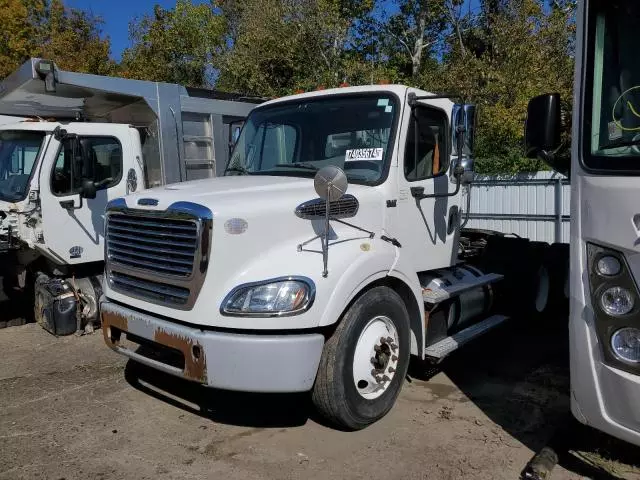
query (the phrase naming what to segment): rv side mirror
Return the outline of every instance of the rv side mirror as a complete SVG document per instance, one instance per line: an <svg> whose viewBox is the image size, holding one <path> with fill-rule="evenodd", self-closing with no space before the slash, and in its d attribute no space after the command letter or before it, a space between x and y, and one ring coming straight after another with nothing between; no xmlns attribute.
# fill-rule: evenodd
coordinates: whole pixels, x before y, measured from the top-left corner
<svg viewBox="0 0 640 480"><path fill-rule="evenodd" d="M568 157L557 155L557 151L561 145L561 119L560 94L554 93L537 96L530 100L528 107L525 134L525 155L529 158L539 158L555 170L567 174L569 167Z"/></svg>
<svg viewBox="0 0 640 480"><path fill-rule="evenodd" d="M96 191L97 191L95 183L93 180L87 179L86 178L82 180L82 184L80 193L81 197L88 199L96 199Z"/></svg>

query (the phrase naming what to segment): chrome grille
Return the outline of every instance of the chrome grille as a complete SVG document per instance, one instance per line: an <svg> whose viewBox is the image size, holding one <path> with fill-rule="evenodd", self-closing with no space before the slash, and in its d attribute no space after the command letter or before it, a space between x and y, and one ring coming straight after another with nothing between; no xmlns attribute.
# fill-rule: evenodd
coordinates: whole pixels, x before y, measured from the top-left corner
<svg viewBox="0 0 640 480"><path fill-rule="evenodd" d="M155 299L160 302L178 305L185 305L188 301L190 294L189 288L180 287L176 287L152 281L145 280L128 275L116 272L112 272L110 276L111 285L116 288L150 299Z"/></svg>
<svg viewBox="0 0 640 480"><path fill-rule="evenodd" d="M133 217L122 214L111 214L108 219L107 230L107 256L112 262L160 274L187 277L192 274L195 257L198 245L198 224L194 221L159 218Z"/></svg>
<svg viewBox="0 0 640 480"><path fill-rule="evenodd" d="M202 206L188 202L177 202L164 211L127 208L124 199L116 199L107 206L105 233L106 272L109 287L123 294L157 304L184 310L192 308L203 284L209 261L212 226L212 214L210 210Z"/></svg>

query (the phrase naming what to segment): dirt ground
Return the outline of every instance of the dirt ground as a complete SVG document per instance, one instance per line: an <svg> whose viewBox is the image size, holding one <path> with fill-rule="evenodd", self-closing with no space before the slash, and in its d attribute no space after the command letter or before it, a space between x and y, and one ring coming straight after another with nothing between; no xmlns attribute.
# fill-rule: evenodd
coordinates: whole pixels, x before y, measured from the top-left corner
<svg viewBox="0 0 640 480"><path fill-rule="evenodd" d="M209 390L144 368L113 353L103 343L101 330L90 336L55 338L33 323L0 329L0 480L61 479L279 479L517 479L532 455L553 439L557 428L568 423L568 363L565 333L513 322L457 353L436 369L414 364L396 406L384 419L361 432L347 433L331 429L315 417L307 395L285 396L237 394ZM639 479L640 450L585 428L576 427L550 478L554 480L588 478ZM0 301L0 322L16 314L16 307Z"/></svg>

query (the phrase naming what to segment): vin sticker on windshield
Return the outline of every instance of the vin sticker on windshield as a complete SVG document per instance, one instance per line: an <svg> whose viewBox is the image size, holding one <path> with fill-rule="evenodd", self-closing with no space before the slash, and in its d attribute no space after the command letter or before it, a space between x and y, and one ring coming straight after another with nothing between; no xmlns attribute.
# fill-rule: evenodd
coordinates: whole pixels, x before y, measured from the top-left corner
<svg viewBox="0 0 640 480"><path fill-rule="evenodd" d="M383 148L363 148L359 149L352 149L346 150L345 155L345 161L372 160L376 160L380 161L383 160Z"/></svg>

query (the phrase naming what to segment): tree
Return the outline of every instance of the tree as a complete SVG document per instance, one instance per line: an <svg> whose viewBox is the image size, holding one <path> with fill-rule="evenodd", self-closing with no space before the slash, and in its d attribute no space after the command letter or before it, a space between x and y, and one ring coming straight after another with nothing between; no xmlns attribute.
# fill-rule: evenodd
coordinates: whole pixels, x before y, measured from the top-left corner
<svg viewBox="0 0 640 480"><path fill-rule="evenodd" d="M367 83L372 78L377 79L384 76L380 67L367 61L360 56L353 42L357 23L373 8L373 2L368 0L250 0L238 1L228 0L220 4L223 14L228 15L231 35L229 42L230 46L220 65L220 87L247 93L275 96L290 93L299 88L307 90L321 86L328 87L337 86L344 82L351 83Z"/></svg>
<svg viewBox="0 0 640 480"><path fill-rule="evenodd" d="M114 74L115 64L110 58L110 38L102 38L100 27L102 20L83 10L66 8L60 0L52 0L49 6L47 21L45 25L46 29L43 33L45 37L39 51L39 56L53 59L60 68L73 71L105 75Z"/></svg>
<svg viewBox="0 0 640 480"><path fill-rule="evenodd" d="M130 25L130 37L133 43L132 47L124 51L119 74L125 77L182 84L197 87L210 86L213 82L212 69L223 49L227 22L223 16L216 14L211 4L193 4L187 0L178 0L174 9L165 9L156 4L153 15L145 15L141 19L132 21Z"/></svg>
<svg viewBox="0 0 640 480"><path fill-rule="evenodd" d="M572 50L574 33L571 22L572 11L564 9L545 10L542 3L535 0L514 0L508 4L493 5L497 10L486 20L491 24L490 38L482 24L472 33L471 37L482 42L484 47L476 50L476 55L462 55L454 46L450 46L443 62L438 69L427 72L421 77L421 84L427 89L441 91L454 91L479 105L479 121L476 148L479 170L484 173L530 171L546 168L540 161L523 159L523 136L528 100L535 95L550 91L559 92L564 99L571 99L573 72ZM567 103L564 107L566 112L570 112L571 104Z"/></svg>
<svg viewBox="0 0 640 480"><path fill-rule="evenodd" d="M60 0L0 0L0 16L3 20L0 35L0 79L11 73L30 57L43 57L53 60L60 68L99 74L108 74L113 71L114 63L109 59L110 49L109 37L103 39L100 27L102 20L84 11L65 7Z"/></svg>

